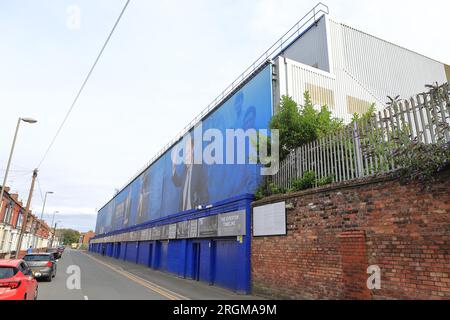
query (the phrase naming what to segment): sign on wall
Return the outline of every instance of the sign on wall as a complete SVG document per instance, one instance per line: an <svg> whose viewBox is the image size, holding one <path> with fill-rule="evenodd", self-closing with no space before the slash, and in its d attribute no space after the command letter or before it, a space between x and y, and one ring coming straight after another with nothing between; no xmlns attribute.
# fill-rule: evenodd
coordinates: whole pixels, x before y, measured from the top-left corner
<svg viewBox="0 0 450 320"><path fill-rule="evenodd" d="M205 217L198 219L198 237L213 237L217 236L218 220L217 214L213 216L212 216Z"/></svg>
<svg viewBox="0 0 450 320"><path fill-rule="evenodd" d="M183 222L178 222L177 227L177 238L180 239L184 239L189 237L189 221L181 221Z"/></svg>
<svg viewBox="0 0 450 320"><path fill-rule="evenodd" d="M153 240L157 240L161 239L161 227L157 226L158 227L153 227L152 230L151 235L152 235L151 239Z"/></svg>
<svg viewBox="0 0 450 320"><path fill-rule="evenodd" d="M189 238L196 238L198 235L198 220L190 220L189 223L189 235L188 233Z"/></svg>
<svg viewBox="0 0 450 320"><path fill-rule="evenodd" d="M255 207L253 209L253 235L256 236L281 235L286 235L286 206L284 201L282 202Z"/></svg>
<svg viewBox="0 0 450 320"><path fill-rule="evenodd" d="M161 240L165 240L168 239L169 235L169 225L163 225L159 228L161 228L161 233L160 238Z"/></svg>
<svg viewBox="0 0 450 320"><path fill-rule="evenodd" d="M177 235L177 225L176 223L174 224L170 224L168 228L168 239L176 239Z"/></svg>
<svg viewBox="0 0 450 320"><path fill-rule="evenodd" d="M117 242L146 241L156 240L179 239L196 238L217 237L241 236L246 235L246 210L240 210L221 214L204 217L197 219L179 222L135 231L127 232L108 237L100 238L98 242L108 242L112 241Z"/></svg>
<svg viewBox="0 0 450 320"><path fill-rule="evenodd" d="M143 241L147 241L151 239L149 235L151 229L143 229L145 230L141 230L140 239L138 240Z"/></svg>
<svg viewBox="0 0 450 320"><path fill-rule="evenodd" d="M237 211L218 215L218 236L231 236L246 235L246 221L245 217L246 213L245 209L240 211Z"/></svg>

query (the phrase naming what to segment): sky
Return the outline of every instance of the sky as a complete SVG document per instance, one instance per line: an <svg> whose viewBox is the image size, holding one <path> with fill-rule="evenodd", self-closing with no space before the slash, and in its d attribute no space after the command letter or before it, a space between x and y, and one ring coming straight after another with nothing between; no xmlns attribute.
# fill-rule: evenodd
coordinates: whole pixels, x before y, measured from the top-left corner
<svg viewBox="0 0 450 320"><path fill-rule="evenodd" d="M273 0L220 1L202 0L179 1L171 0L132 0L83 93L50 152L39 169L38 183L31 205L33 212L40 215L45 191L54 191L48 196L44 218L50 222L54 211L59 226L85 231L95 228L96 213L137 171L264 51L315 5L317 1ZM38 165L126 0L0 0L0 179L4 175L11 144L18 117L33 117L39 121L35 124L21 124L7 185L26 203L33 168ZM330 16L353 27L450 65L450 43L448 39L448 14L450 7L448 0L410 1L379 0L375 1L332 0L323 2L329 6ZM74 14L79 9L79 25Z"/></svg>

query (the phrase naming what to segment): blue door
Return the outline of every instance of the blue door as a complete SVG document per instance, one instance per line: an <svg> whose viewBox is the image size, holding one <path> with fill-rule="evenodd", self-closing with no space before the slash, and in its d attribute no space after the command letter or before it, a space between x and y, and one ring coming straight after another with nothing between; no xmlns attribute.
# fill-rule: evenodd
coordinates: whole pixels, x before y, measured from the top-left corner
<svg viewBox="0 0 450 320"><path fill-rule="evenodd" d="M137 263L140 264L144 265L149 266L149 259L151 259L152 250L151 249L152 246L150 242L149 241L139 242L138 252L138 256Z"/></svg>
<svg viewBox="0 0 450 320"><path fill-rule="evenodd" d="M216 241L215 253L214 274L214 284L219 286L233 290L236 290L237 284L237 241L233 239L234 240L220 240Z"/></svg>
<svg viewBox="0 0 450 320"><path fill-rule="evenodd" d="M115 246L115 256L114 256L117 260L120 256L121 252L121 243L119 242L120 243L116 243Z"/></svg>
<svg viewBox="0 0 450 320"><path fill-rule="evenodd" d="M201 248L200 243L193 243L192 254L192 279L198 281L200 280L200 252Z"/></svg>
<svg viewBox="0 0 450 320"><path fill-rule="evenodd" d="M113 255L113 243L108 243L107 246L106 254L109 258L110 257Z"/></svg>
<svg viewBox="0 0 450 320"><path fill-rule="evenodd" d="M130 262L136 263L137 259L138 247L138 243L136 242L128 242L127 245L126 260Z"/></svg>
<svg viewBox="0 0 450 320"><path fill-rule="evenodd" d="M121 246L120 253L120 259L125 260L126 256L127 246L127 242L123 242Z"/></svg>
<svg viewBox="0 0 450 320"><path fill-rule="evenodd" d="M150 241L149 244L149 252L148 256L147 265L149 268L152 268L153 252L153 245Z"/></svg>
<svg viewBox="0 0 450 320"><path fill-rule="evenodd" d="M160 245L159 265L159 269L162 270L166 271L167 269L168 251L168 241L162 241Z"/></svg>

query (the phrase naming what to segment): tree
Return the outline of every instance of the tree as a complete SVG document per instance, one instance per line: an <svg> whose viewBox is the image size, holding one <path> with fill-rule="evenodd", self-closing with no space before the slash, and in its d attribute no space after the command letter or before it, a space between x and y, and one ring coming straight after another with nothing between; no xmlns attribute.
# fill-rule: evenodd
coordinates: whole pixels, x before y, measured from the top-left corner
<svg viewBox="0 0 450 320"><path fill-rule="evenodd" d="M63 241L64 245L67 245L73 243L78 243L79 241L80 236L80 232L72 229L60 229L59 231L62 237L63 237Z"/></svg>
<svg viewBox="0 0 450 320"><path fill-rule="evenodd" d="M278 129L280 134L280 160L283 160L290 152L296 148L314 140L322 137L335 131L343 126L343 120L332 117L332 113L325 104L318 111L314 106L311 100L309 92L307 90L304 94L304 105L299 108L296 102L290 96L282 96L281 102L278 106L278 112L272 118L269 125L271 129Z"/></svg>
<svg viewBox="0 0 450 320"><path fill-rule="evenodd" d="M300 115L298 111L297 103L287 96L282 96L281 102L278 107L278 111L272 118L269 125L271 129L278 129L280 137L280 158L284 159L289 153L297 144L300 137L301 127L301 122Z"/></svg>

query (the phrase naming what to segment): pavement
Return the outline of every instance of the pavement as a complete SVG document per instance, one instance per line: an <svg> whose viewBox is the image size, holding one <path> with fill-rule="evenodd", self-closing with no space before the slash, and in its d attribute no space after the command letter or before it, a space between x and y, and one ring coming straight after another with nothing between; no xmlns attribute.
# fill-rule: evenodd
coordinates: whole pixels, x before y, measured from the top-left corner
<svg viewBox="0 0 450 320"><path fill-rule="evenodd" d="M103 256L85 251L66 249L58 263L56 276L52 282L39 281L39 300L243 300L260 298L249 295L240 295L228 290L197 281L180 278L174 275L150 269L144 266Z"/></svg>

